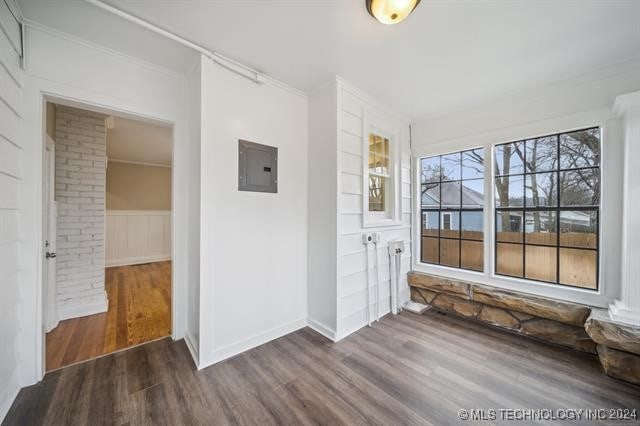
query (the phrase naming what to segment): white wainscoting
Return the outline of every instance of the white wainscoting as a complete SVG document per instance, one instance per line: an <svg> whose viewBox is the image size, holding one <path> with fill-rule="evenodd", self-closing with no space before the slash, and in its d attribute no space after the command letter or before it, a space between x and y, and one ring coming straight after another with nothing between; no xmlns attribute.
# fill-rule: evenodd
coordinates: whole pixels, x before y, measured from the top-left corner
<svg viewBox="0 0 640 426"><path fill-rule="evenodd" d="M171 211L138 211L108 210L106 214L106 266L120 266L171 260Z"/></svg>

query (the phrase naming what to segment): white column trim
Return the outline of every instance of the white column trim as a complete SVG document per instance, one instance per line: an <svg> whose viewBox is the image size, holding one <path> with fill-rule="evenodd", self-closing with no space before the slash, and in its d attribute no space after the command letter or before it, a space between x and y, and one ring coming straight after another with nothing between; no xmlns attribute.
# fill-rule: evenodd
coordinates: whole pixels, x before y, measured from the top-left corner
<svg viewBox="0 0 640 426"><path fill-rule="evenodd" d="M624 120L624 159L623 213L621 274L621 297L609 306L609 314L612 320L640 326L640 223L637 210L640 204L640 146L640 91L617 96L612 110Z"/></svg>

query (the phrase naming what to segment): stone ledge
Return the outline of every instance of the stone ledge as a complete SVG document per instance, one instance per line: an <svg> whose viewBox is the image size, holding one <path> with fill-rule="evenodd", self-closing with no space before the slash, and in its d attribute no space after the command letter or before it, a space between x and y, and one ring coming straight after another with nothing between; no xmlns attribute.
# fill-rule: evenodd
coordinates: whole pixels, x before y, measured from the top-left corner
<svg viewBox="0 0 640 426"><path fill-rule="evenodd" d="M617 379L640 385L640 356L625 351L621 351L602 345L597 345L597 352L602 366L606 374Z"/></svg>
<svg viewBox="0 0 640 426"><path fill-rule="evenodd" d="M597 354L606 374L617 379L640 385L640 327L613 321L606 310L513 291L505 290L475 283L411 271L408 276L412 300L430 305L438 309L541 340L585 352Z"/></svg>
<svg viewBox="0 0 640 426"><path fill-rule="evenodd" d="M408 272L408 281L410 286L414 287L418 287L439 292L452 294L466 299L470 299L470 291L471 283L460 280L451 279L434 275L431 275L414 272Z"/></svg>
<svg viewBox="0 0 640 426"><path fill-rule="evenodd" d="M467 318L476 320L534 338L581 351L595 354L595 344L589 337L583 327L579 327L544 318L492 306L447 293L434 291L419 287L411 287L411 297L413 301L428 304L440 310L448 312Z"/></svg>
<svg viewBox="0 0 640 426"><path fill-rule="evenodd" d="M431 291L450 294L469 300L519 313L552 320L582 328L591 311L590 307L578 304L514 291L506 290L460 280L416 272L409 272L408 277L409 286L422 288Z"/></svg>
<svg viewBox="0 0 640 426"><path fill-rule="evenodd" d="M611 320L607 310L603 309L593 309L591 314L585 324L585 329L592 339L598 344L639 355L640 355L640 327L617 322Z"/></svg>
<svg viewBox="0 0 640 426"><path fill-rule="evenodd" d="M607 374L615 378L640 385L640 327L617 322L611 319L607 310L603 309L593 309L585 324L585 328L590 337L597 343L597 350L601 365Z"/></svg>
<svg viewBox="0 0 640 426"><path fill-rule="evenodd" d="M486 304L540 317L579 327L583 326L590 313L590 308L586 306L539 296L535 296L519 292L500 289L474 283L471 287L471 295L473 300Z"/></svg>
<svg viewBox="0 0 640 426"><path fill-rule="evenodd" d="M596 353L595 343L589 337L583 328L570 325L543 318L536 318L522 323L520 333L559 345L566 346L579 351L591 353Z"/></svg>

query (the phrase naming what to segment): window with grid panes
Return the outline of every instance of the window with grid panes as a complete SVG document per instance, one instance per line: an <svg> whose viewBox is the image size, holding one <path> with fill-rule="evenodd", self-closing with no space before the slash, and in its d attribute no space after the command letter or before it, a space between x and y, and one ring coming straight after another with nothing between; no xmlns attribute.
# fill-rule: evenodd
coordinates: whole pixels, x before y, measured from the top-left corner
<svg viewBox="0 0 640 426"><path fill-rule="evenodd" d="M389 139L372 133L369 136L369 212L385 212L387 208L389 192L388 189L390 177L389 156Z"/></svg>
<svg viewBox="0 0 640 426"><path fill-rule="evenodd" d="M601 133L599 128L590 128L496 145L494 149L495 191L495 274L597 290L598 279L600 196L600 147Z"/></svg>
<svg viewBox="0 0 640 426"><path fill-rule="evenodd" d="M484 252L483 247L484 229L484 148L478 148L449 154L423 158L420 163L421 183L421 215L422 219L421 238L421 262L479 271L484 270Z"/></svg>

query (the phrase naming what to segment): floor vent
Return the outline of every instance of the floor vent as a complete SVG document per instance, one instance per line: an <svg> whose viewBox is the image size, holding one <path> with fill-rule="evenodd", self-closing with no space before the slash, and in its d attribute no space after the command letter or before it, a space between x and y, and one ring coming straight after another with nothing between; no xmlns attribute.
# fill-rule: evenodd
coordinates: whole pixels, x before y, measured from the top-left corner
<svg viewBox="0 0 640 426"><path fill-rule="evenodd" d="M431 306L416 302L412 301L408 301L402 308L412 313L421 314L432 307Z"/></svg>

